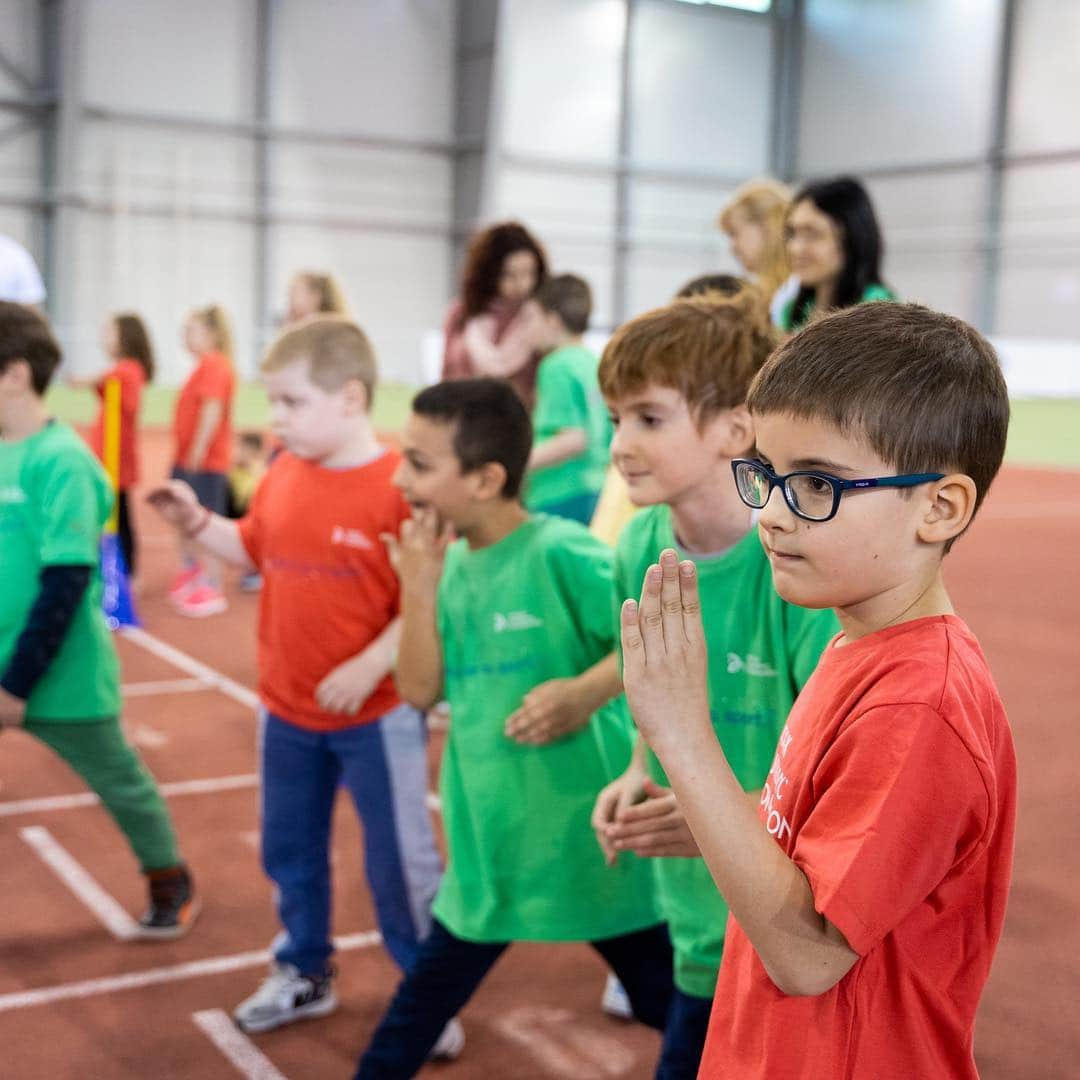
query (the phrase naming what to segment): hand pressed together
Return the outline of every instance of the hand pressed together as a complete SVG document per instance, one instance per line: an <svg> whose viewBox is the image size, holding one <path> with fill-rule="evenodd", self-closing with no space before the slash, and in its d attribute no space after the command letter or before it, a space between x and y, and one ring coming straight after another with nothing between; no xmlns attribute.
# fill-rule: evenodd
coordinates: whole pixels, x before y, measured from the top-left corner
<svg viewBox="0 0 1080 1080"><path fill-rule="evenodd" d="M695 566L690 560L680 563L674 550L665 549L658 565L651 566L645 576L640 603L627 599L621 610L621 631L623 651L623 680L631 714L642 737L663 759L664 750L687 751L689 737L712 732L708 714L707 657Z"/></svg>
<svg viewBox="0 0 1080 1080"><path fill-rule="evenodd" d="M621 809L606 829L606 842L615 852L630 851L642 857L699 857L701 852L689 829L675 796L671 790L648 778L642 784L643 800Z"/></svg>

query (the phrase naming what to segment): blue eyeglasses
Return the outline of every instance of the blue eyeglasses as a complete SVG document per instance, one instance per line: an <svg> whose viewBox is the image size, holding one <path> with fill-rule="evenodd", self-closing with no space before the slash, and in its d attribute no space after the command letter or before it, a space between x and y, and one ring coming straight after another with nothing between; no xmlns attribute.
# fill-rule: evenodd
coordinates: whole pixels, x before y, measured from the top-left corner
<svg viewBox="0 0 1080 1080"><path fill-rule="evenodd" d="M823 522L830 520L836 515L842 496L848 491L890 487L906 488L942 479L945 473L926 473L848 480L842 479L829 474L810 471L799 471L780 476L762 462L754 459L734 459L732 466L738 493L743 502L752 508L761 509L766 506L774 488L780 487L787 505L796 516L808 521Z"/></svg>

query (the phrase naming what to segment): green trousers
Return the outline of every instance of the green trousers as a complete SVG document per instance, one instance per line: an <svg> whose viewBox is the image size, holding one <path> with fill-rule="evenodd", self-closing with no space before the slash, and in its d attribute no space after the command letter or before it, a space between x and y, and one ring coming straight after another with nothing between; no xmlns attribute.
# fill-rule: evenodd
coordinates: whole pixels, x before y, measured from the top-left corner
<svg viewBox="0 0 1080 1080"><path fill-rule="evenodd" d="M23 729L45 744L69 765L99 798L126 837L144 872L174 867L180 862L175 835L168 811L154 779L124 736L118 718L81 722L44 721L27 718Z"/></svg>

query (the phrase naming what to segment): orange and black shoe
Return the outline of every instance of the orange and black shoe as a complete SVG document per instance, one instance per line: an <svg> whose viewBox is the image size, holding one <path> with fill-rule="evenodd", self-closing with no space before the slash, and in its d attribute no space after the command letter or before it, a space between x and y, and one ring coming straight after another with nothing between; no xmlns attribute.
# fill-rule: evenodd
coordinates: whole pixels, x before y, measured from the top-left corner
<svg viewBox="0 0 1080 1080"><path fill-rule="evenodd" d="M195 893L193 879L186 865L180 864L174 867L147 872L150 896L148 909L139 922L138 940L171 940L181 937L187 933L198 915L201 905Z"/></svg>

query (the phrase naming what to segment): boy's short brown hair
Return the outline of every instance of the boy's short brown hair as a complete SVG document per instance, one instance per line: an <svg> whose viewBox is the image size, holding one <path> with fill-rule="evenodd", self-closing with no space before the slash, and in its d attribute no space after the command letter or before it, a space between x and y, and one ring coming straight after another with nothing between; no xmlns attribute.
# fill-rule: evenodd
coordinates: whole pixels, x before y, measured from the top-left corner
<svg viewBox="0 0 1080 1080"><path fill-rule="evenodd" d="M588 283L580 277L572 274L561 274L546 279L540 286L535 295L535 299L541 308L558 315L570 334L583 335L588 328L592 310L592 295Z"/></svg>
<svg viewBox="0 0 1080 1080"><path fill-rule="evenodd" d="M335 393L351 380L359 380L367 391L369 407L373 397L377 379L377 365L374 349L368 337L357 324L339 315L325 314L312 316L283 332L271 345L260 366L262 372L275 372L296 362L308 361L310 381L326 392Z"/></svg>
<svg viewBox="0 0 1080 1080"><path fill-rule="evenodd" d="M12 302L0 301L0 372L4 371L13 361L24 360L30 368L32 387L38 396L44 395L61 360L61 351L45 318L29 307Z"/></svg>
<svg viewBox="0 0 1080 1080"><path fill-rule="evenodd" d="M743 404L751 382L777 343L762 293L748 285L731 297L710 294L677 300L670 305L638 316L620 327L605 346L598 373L601 390L606 399L615 401L654 385L670 387L681 393L698 425L723 410Z"/></svg>
<svg viewBox="0 0 1080 1080"><path fill-rule="evenodd" d="M975 481L977 510L1003 460L1010 413L1007 387L994 348L977 330L959 319L913 304L873 302L844 309L816 320L781 346L755 379L747 401L752 414L777 413L827 422L847 436L864 439L879 457L900 473L961 472Z"/></svg>

